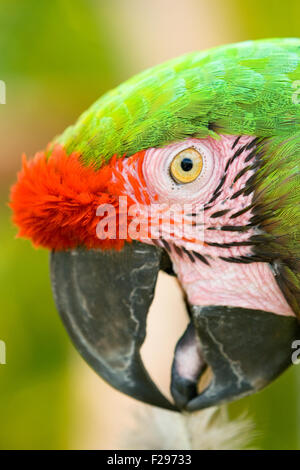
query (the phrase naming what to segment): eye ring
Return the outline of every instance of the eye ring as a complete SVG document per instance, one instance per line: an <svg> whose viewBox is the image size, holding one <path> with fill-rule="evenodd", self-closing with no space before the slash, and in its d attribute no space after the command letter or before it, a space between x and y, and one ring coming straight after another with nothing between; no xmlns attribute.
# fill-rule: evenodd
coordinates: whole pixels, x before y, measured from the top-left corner
<svg viewBox="0 0 300 470"><path fill-rule="evenodd" d="M179 152L173 159L170 166L170 174L174 181L181 184L185 184L193 182L199 176L202 171L203 167L203 158L201 154L194 148L190 147Z"/></svg>

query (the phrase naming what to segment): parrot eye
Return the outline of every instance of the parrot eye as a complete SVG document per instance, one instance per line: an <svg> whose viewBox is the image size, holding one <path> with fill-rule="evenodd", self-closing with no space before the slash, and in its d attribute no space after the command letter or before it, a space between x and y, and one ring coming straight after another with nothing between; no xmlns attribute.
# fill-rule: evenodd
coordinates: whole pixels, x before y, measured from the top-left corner
<svg viewBox="0 0 300 470"><path fill-rule="evenodd" d="M170 171L172 178L178 183L182 183L184 184L192 182L199 176L202 170L203 166L203 158L201 154L197 150L193 148L189 148L183 150L176 155L171 162Z"/></svg>

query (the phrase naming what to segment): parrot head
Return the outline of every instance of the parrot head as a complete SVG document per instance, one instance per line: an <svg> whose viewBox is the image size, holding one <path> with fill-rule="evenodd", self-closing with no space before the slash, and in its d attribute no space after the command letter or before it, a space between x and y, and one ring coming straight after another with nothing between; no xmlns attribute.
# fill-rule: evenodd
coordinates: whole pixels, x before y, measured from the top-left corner
<svg viewBox="0 0 300 470"><path fill-rule="evenodd" d="M300 109L294 84L300 79L300 39L275 39L241 43L189 54L143 72L103 96L70 127L30 161L25 161L11 194L11 205L20 236L30 238L35 245L51 249L51 278L55 302L67 330L79 352L98 374L118 390L147 403L168 409L192 411L243 397L266 386L291 364L292 343L299 336L300 283ZM171 374L172 403L165 398L146 371L139 352L146 336L147 314L153 299L159 269L177 277L183 291L190 322L176 346ZM209 371L209 383L201 389L198 384Z"/></svg>

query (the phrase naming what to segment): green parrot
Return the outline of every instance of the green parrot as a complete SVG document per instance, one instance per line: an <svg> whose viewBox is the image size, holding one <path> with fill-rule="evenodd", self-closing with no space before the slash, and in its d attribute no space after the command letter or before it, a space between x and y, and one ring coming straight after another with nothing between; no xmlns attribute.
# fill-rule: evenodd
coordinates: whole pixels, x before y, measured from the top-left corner
<svg viewBox="0 0 300 470"><path fill-rule="evenodd" d="M26 160L11 193L11 205L20 236L30 238L34 244L51 250L51 279L57 308L76 348L97 373L114 387L139 400L167 409L193 411L237 399L261 389L272 381L291 364L293 343L300 335L300 39L272 39L239 43L188 54L145 71L102 96L79 119L32 159ZM185 299L190 323L176 346L172 368L171 390L173 402L164 397L147 372L141 359L140 349L145 339L147 314L153 298L159 269L177 277ZM205 374L210 378L202 390L199 385Z"/></svg>

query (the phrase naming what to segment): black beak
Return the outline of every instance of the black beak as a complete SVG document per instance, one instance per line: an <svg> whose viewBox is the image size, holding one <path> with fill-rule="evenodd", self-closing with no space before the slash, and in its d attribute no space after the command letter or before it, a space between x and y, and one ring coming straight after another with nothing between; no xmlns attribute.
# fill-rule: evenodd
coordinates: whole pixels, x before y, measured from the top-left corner
<svg viewBox="0 0 300 470"><path fill-rule="evenodd" d="M157 276L160 268L162 251L155 247L133 242L125 245L121 251L102 251L79 249L63 252L53 252L51 256L51 279L56 305L65 326L75 346L86 361L101 377L118 390L137 399L156 406L172 410L177 409L161 393L151 379L143 365L140 354L140 350L146 335L146 320L148 311L153 299Z"/></svg>
<svg viewBox="0 0 300 470"><path fill-rule="evenodd" d="M284 371L291 363L292 343L296 338L300 338L300 327L296 318L277 315L269 312L235 307L211 306L203 307L193 305L190 309L192 321L185 333L177 344L172 371L172 394L178 407L193 411L217 405L235 400L256 392L265 387ZM210 381L204 385L204 389L197 389L202 378L209 369ZM193 369L186 362L187 358L191 358L193 362Z"/></svg>
<svg viewBox="0 0 300 470"><path fill-rule="evenodd" d="M161 393L148 374L141 360L140 349L145 339L147 314L153 299L157 276L160 268L170 273L170 266L162 249L137 242L125 245L121 251L111 251L76 249L64 252L53 252L51 258L51 279L56 305L68 333L82 356L99 375L118 390L146 403L171 410L183 409L193 411L237 399L259 390L272 381L291 364L292 342L300 336L300 328L296 318L276 315L269 312L222 306L190 307L191 323L177 345L173 362L171 391L176 405L171 404ZM199 390L199 383L209 369L211 373L211 380L204 390Z"/></svg>

